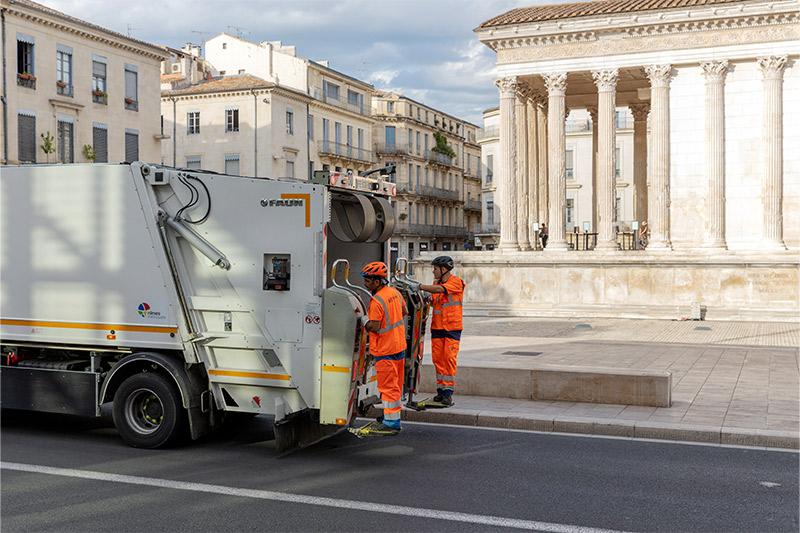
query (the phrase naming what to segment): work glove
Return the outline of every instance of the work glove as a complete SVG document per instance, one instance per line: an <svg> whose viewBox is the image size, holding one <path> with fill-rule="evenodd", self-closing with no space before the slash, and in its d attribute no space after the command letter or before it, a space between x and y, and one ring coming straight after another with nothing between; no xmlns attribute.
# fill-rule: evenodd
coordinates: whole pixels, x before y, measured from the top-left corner
<svg viewBox="0 0 800 533"><path fill-rule="evenodd" d="M367 323L369 322L369 318L365 315L360 317L360 323L362 327L366 327Z"/></svg>
<svg viewBox="0 0 800 533"><path fill-rule="evenodd" d="M419 292L420 291L421 283L413 281L409 281L408 283L410 288L415 291Z"/></svg>

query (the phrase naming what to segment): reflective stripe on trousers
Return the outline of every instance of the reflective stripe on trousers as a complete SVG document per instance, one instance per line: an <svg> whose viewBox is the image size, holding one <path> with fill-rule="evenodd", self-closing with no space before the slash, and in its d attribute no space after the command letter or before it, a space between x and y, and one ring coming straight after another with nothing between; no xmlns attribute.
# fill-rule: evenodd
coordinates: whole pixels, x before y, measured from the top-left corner
<svg viewBox="0 0 800 533"><path fill-rule="evenodd" d="M404 374L404 359L393 360L391 359L381 359L376 362L376 367L378 382L378 387L383 405L383 410L384 418L388 420L394 420L399 419L402 405L402 390Z"/></svg>
<svg viewBox="0 0 800 533"><path fill-rule="evenodd" d="M436 371L437 389L454 390L455 386L455 378L457 374L457 358L460 345L460 341L447 337L431 338L432 352L432 358Z"/></svg>

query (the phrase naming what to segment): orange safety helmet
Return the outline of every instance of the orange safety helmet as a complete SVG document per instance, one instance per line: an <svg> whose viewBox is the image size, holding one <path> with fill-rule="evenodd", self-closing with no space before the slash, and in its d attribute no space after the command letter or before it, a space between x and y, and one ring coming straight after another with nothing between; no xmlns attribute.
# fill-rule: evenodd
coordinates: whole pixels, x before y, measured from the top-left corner
<svg viewBox="0 0 800 533"><path fill-rule="evenodd" d="M388 277L388 268L385 263L381 262L371 262L363 267L361 273L362 277L369 277L387 279Z"/></svg>

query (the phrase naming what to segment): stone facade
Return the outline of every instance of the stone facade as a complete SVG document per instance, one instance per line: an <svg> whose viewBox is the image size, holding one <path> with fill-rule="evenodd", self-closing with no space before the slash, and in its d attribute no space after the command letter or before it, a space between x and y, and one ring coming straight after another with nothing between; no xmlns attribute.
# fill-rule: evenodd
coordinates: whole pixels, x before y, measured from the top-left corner
<svg viewBox="0 0 800 533"><path fill-rule="evenodd" d="M98 162L120 162L131 158L151 162L160 162L161 141L159 91L160 62L168 56L163 48L116 33L33 2L1 0L0 7L4 15L5 41L2 45L6 97L0 139L3 149L2 164L34 163L67 163L90 162L83 146L92 146ZM41 133L53 136L56 151L48 155L43 152ZM27 64L19 63L23 56Z"/></svg>
<svg viewBox="0 0 800 533"><path fill-rule="evenodd" d="M796 122L800 113L800 12L797 0L689 3L663 3L660 10L627 11L620 0L598 0L587 12L580 4L559 6L559 15L548 6L527 8L488 21L476 30L481 41L496 51L500 103L499 156L495 178L504 203L500 247L502 254L481 255L480 259L459 254L473 283L471 305L490 309L500 301L511 309L550 309L555 315L577 305L589 313L649 315L699 302L709 307L709 316L767 316L796 320L800 313L797 294L800 241L800 150L800 129L785 127ZM598 244L592 252L576 252L565 237L566 169L566 115L579 108L592 115L595 152L593 207ZM612 208L617 182L614 170L615 108L628 107L634 119L632 201L634 207L633 222L649 224L645 250L620 250ZM544 254L524 253L528 244L518 230L538 219L515 206L536 190L541 198L546 186L550 240ZM542 132L515 118L514 97L527 99L548 116ZM520 152L520 138L535 134L546 145L547 169L518 163L520 158L531 158L531 150Z"/></svg>

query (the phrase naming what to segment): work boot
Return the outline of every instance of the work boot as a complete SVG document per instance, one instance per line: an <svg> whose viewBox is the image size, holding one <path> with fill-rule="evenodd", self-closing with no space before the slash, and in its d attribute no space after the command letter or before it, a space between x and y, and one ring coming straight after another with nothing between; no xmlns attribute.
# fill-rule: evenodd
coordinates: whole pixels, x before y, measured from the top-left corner
<svg viewBox="0 0 800 533"><path fill-rule="evenodd" d="M433 399L433 401L449 407L453 405L453 401L451 396L449 395L443 395L437 394Z"/></svg>

